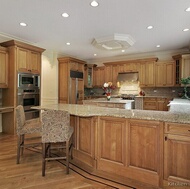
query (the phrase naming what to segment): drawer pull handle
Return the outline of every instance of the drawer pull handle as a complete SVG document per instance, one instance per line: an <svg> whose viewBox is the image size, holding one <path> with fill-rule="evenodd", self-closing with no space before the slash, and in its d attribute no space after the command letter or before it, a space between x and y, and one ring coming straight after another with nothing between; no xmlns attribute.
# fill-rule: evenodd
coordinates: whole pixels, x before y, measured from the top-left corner
<svg viewBox="0 0 190 189"><path fill-rule="evenodd" d="M188 130L189 131L190 133L190 130Z"/></svg>
<svg viewBox="0 0 190 189"><path fill-rule="evenodd" d="M167 136L165 136L165 141L167 141Z"/></svg>

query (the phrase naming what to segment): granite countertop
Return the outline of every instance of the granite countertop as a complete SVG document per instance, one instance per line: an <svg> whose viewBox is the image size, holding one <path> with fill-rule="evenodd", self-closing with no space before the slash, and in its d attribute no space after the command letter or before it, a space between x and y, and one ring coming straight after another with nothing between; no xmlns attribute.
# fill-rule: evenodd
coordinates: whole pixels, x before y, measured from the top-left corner
<svg viewBox="0 0 190 189"><path fill-rule="evenodd" d="M189 113L190 115L190 100L187 99L175 98L167 105L170 107L170 111L169 109L170 112L181 113Z"/></svg>
<svg viewBox="0 0 190 189"><path fill-rule="evenodd" d="M111 98L109 101L105 98L100 98L96 99L84 100L83 101L89 102L87 101L91 102L106 103L117 103L124 104L134 102L134 100L124 100L121 98Z"/></svg>
<svg viewBox="0 0 190 189"><path fill-rule="evenodd" d="M58 110L63 110L67 111L72 115L81 116L81 117L102 116L107 116L124 118L139 119L151 120L160 121L170 122L181 123L185 123L190 124L190 118L189 114L181 113L175 113L162 111L142 110L136 110L134 109L130 110L115 108L108 108L95 106L87 105L64 104L63 104L48 104L50 105L45 105L34 107L31 108L36 109L40 109L45 110L49 109Z"/></svg>
<svg viewBox="0 0 190 189"><path fill-rule="evenodd" d="M0 106L0 113L4 113L13 111L13 108L15 107L11 106Z"/></svg>

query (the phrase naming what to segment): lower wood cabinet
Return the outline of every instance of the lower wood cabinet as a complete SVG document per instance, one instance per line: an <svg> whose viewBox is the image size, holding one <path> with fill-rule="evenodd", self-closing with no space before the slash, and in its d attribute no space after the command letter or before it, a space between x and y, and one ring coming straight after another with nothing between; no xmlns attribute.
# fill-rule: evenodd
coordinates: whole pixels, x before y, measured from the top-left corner
<svg viewBox="0 0 190 189"><path fill-rule="evenodd" d="M132 119L113 117L85 117L71 116L71 124L74 128L74 157L73 162L82 167L87 171L107 179L111 179L121 183L125 184L130 182L130 186L137 188L165 188L171 186L175 186L175 183L185 186L190 186L190 124L168 123L157 121Z"/></svg>
<svg viewBox="0 0 190 189"><path fill-rule="evenodd" d="M168 106L166 105L168 105L170 100L172 100L172 98L168 98L156 97L144 97L143 100L143 109L146 110L153 110L164 111L168 111Z"/></svg>
<svg viewBox="0 0 190 189"><path fill-rule="evenodd" d="M174 182L178 184L178 186L184 186L182 187L189 186L190 188L190 125L185 124L171 123L167 123L166 122L165 127L164 154L164 179L168 181L168 185L173 186L171 185L175 186Z"/></svg>

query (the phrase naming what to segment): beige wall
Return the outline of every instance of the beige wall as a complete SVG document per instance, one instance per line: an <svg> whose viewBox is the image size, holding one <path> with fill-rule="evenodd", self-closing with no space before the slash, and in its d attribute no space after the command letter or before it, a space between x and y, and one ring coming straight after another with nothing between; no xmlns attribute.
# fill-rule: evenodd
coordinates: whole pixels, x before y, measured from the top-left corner
<svg viewBox="0 0 190 189"><path fill-rule="evenodd" d="M49 51L45 51L42 56L42 65L41 84L41 103L42 105L46 103L50 104L49 103L53 104L58 102L58 67L57 54L53 52Z"/></svg>

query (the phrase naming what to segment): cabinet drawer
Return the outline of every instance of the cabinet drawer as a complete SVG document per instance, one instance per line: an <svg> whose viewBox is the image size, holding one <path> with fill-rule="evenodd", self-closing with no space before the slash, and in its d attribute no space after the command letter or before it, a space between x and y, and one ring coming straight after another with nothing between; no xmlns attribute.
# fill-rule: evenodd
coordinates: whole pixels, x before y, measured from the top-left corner
<svg viewBox="0 0 190 189"><path fill-rule="evenodd" d="M144 108L142 109L147 110L157 110L157 103L155 102L144 102Z"/></svg>
<svg viewBox="0 0 190 189"><path fill-rule="evenodd" d="M190 124L186 124L170 123L165 123L165 133L175 134L182 135L186 135L190 136Z"/></svg>
<svg viewBox="0 0 190 189"><path fill-rule="evenodd" d="M147 101L156 101L158 99L155 97L144 97L144 101L146 102Z"/></svg>
<svg viewBox="0 0 190 189"><path fill-rule="evenodd" d="M115 104L115 108L119 108L124 109L124 106L126 105L122 104Z"/></svg>

